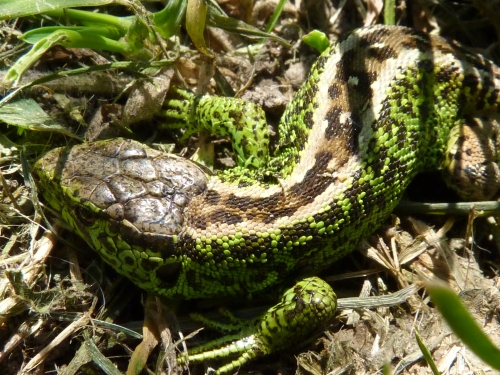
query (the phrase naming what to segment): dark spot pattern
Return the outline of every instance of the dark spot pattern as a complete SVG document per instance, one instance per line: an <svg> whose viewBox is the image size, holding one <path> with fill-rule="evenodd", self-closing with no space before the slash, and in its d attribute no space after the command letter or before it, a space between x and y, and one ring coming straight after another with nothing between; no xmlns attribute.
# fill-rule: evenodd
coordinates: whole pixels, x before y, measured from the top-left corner
<svg viewBox="0 0 500 375"><path fill-rule="evenodd" d="M335 83L332 83L329 87L328 91L330 99L337 99L339 98L341 93L341 89L339 85Z"/></svg>
<svg viewBox="0 0 500 375"><path fill-rule="evenodd" d="M212 212L210 216L210 221L214 223L225 223L231 225L232 225L243 222L243 217L240 215L234 213L227 210L220 209Z"/></svg>
<svg viewBox="0 0 500 375"><path fill-rule="evenodd" d="M230 194L225 202L225 206L229 208L236 209L243 211L245 211L250 207L253 200L253 198L251 197L240 197L233 195L235 194Z"/></svg>
<svg viewBox="0 0 500 375"><path fill-rule="evenodd" d="M457 66L452 65L441 69L436 73L435 78L436 83L440 83L438 84L450 82L459 72L460 68Z"/></svg>
<svg viewBox="0 0 500 375"><path fill-rule="evenodd" d="M326 119L328 121L328 125L325 131L325 137L329 140L336 136L341 136L346 130L344 125L340 123L340 118L343 111L341 107L335 106L329 110L327 114Z"/></svg>
<svg viewBox="0 0 500 375"><path fill-rule="evenodd" d="M389 46L377 47L373 46L367 49L368 58L373 58L379 62L383 62L391 58L395 58L397 57L397 53L393 48Z"/></svg>
<svg viewBox="0 0 500 375"><path fill-rule="evenodd" d="M308 129L312 129L313 125L314 125L313 116L312 112L308 111L309 112L306 112L304 116L304 120L305 124Z"/></svg>
<svg viewBox="0 0 500 375"><path fill-rule="evenodd" d="M335 179L330 176L327 172L328 163L333 159L333 153L326 151L316 153L315 158L315 164L306 173L302 181L294 185L290 189L290 193L296 196L298 196L303 205L310 203L319 195L323 193L331 184Z"/></svg>
<svg viewBox="0 0 500 375"><path fill-rule="evenodd" d="M469 74L465 76L462 83L463 87L468 88L469 88L471 92L476 92L478 87L480 83L480 80L478 76L477 75Z"/></svg>
<svg viewBox="0 0 500 375"><path fill-rule="evenodd" d="M491 92L490 96L488 97L487 102L489 106L493 106L494 104L498 102L500 93L500 89L496 88L494 88Z"/></svg>
<svg viewBox="0 0 500 375"><path fill-rule="evenodd" d="M328 123L325 133L325 139L331 140L335 138L344 141L344 147L349 153L353 155L358 152L358 137L362 127L361 122L357 114L352 113L350 117L346 118L343 123L339 120L343 111L341 107L332 107L326 115L326 119Z"/></svg>

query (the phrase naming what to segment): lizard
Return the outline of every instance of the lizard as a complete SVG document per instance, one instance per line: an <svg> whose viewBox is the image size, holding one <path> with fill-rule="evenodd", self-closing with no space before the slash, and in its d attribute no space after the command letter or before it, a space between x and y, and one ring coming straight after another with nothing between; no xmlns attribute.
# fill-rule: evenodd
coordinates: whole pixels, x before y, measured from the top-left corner
<svg viewBox="0 0 500 375"><path fill-rule="evenodd" d="M104 260L143 289L170 298L210 298L222 295L247 297L292 280L300 280L285 293L280 301L227 345L180 357L181 362L231 357L216 373L228 373L256 357L285 348L292 342L303 340L314 330L324 325L335 316L336 297L332 287L314 275L354 249L359 241L380 226L396 206L413 177L421 171L440 169L451 187L465 200L491 199L500 187L498 160L500 85L500 69L487 59L443 38L403 27L375 26L353 31L341 37L321 54L305 81L285 110L278 128L279 139L273 152L259 157L258 145L267 143L265 134L259 142L233 142L241 165L211 175L189 159L158 151L138 142L124 139L115 139L53 149L37 161L32 172L45 199ZM178 114L179 118L202 116L205 128L224 127L227 120L237 127L242 117L249 120L250 129L266 129L265 117L252 107L247 117L240 101L213 97L202 99L185 98L190 104L173 104L174 110L187 111L189 116Z"/></svg>

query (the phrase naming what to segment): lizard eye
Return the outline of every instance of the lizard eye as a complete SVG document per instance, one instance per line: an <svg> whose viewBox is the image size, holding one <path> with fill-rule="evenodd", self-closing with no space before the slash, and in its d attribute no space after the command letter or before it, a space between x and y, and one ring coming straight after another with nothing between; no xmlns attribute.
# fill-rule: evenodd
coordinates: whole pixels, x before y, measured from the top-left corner
<svg viewBox="0 0 500 375"><path fill-rule="evenodd" d="M90 226L91 225L95 223L96 219L96 218L95 214L85 207L81 206L80 206L76 208L76 214L79 219L82 223L82 224Z"/></svg>

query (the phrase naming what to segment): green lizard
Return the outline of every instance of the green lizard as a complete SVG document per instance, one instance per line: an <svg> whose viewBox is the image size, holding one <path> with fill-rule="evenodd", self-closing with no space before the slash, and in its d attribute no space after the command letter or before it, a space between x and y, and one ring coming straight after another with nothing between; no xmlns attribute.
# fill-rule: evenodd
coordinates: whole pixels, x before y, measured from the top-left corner
<svg viewBox="0 0 500 375"><path fill-rule="evenodd" d="M449 183L466 199L489 199L500 187L497 161L500 69L489 61L439 37L427 35L407 28L378 26L354 31L341 38L320 56L306 81L286 109L279 127L279 141L273 154L259 158L258 141L234 142L240 166L209 176L196 164L178 156L165 154L133 141L116 139L51 150L36 163L34 173L44 197L104 260L143 289L172 298L208 298L221 295L247 296L293 280L301 280L285 294L281 302L267 312L237 340L224 347L189 356L191 362L232 355L231 360L217 371L226 374L251 359L283 348L308 336L311 331L326 324L335 314L335 295L329 285L312 276L356 247L359 240L373 232L393 210L412 178L421 170L446 169ZM246 117L251 130L267 128L263 116L241 116L240 105L227 99L211 98L186 104L189 113L199 113L199 127L226 126L221 120ZM223 129L220 134L231 134L231 130Z"/></svg>

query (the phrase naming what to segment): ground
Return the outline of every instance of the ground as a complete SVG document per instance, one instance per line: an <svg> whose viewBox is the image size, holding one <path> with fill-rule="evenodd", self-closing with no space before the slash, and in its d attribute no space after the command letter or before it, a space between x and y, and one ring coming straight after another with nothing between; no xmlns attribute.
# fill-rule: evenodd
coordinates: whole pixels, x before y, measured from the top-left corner
<svg viewBox="0 0 500 375"><path fill-rule="evenodd" d="M130 135L141 140L151 139L177 153L191 157L199 138L180 145L178 133L161 129L161 116L153 116L161 105L172 83L215 94L215 81L226 83L242 98L255 101L265 109L271 126L275 127L286 104L304 79L318 53L300 41L300 37L315 28L325 32L331 40L351 29L384 21L381 1L370 0L366 2L352 1L299 1L287 4L273 32L291 42L291 49L268 40L256 55L249 59L244 38L212 28L206 30L206 44L216 55L213 65L194 48L183 29L180 34L181 50L174 65L158 71L153 81L146 81L131 70L106 70L43 83L21 93L19 97L34 99L49 116L66 130L40 132L40 126L21 131L0 121L0 165L2 176L0 191L0 266L3 272L0 278L0 364L5 374L79 373L125 373L132 352L141 341L135 331L147 337L152 324L161 332L163 344L171 340L165 325L172 327L173 316L163 313L173 308L166 302L146 295L103 263L82 240L68 231L46 207L44 211L48 222L43 217L26 169L44 150L75 141L68 133L90 140ZM321 276L330 282L341 298L395 292L426 277L435 275L449 283L494 343L500 346L499 240L497 220L493 217L475 217L473 212L462 215L423 215L402 208L376 233L360 245L360 249L325 271ZM431 374L416 341L415 331L419 332L442 374L494 374L448 328L424 291L420 290L405 303L394 307L340 311L337 320L309 342L245 366L238 373L293 374L378 374L385 363L394 374ZM454 39L500 64L498 16L500 8L496 2L451 2L397 1L395 14L397 23ZM118 54L98 53L92 50L52 47L25 76L22 84L53 71L96 65L123 58ZM186 316L194 310L216 315L220 304L247 314L270 302L257 300L180 302L176 316L184 336L199 327ZM0 31L2 75L25 50L19 48L18 34L42 25L41 19L5 20ZM438 173L418 177L405 198L415 202L455 202L455 198L441 181ZM263 29L276 5L275 1L258 1L252 6L236 0L220 0L220 4L228 14ZM217 140L215 150L216 167L223 168L233 164L227 141ZM167 367L157 359L163 355L157 348L150 356L146 366L150 372L167 373ZM125 8L113 6L106 9L113 14L125 14ZM191 373L204 373L202 365L191 368ZM48 229L61 234L59 240ZM174 366L172 372L182 371Z"/></svg>

